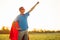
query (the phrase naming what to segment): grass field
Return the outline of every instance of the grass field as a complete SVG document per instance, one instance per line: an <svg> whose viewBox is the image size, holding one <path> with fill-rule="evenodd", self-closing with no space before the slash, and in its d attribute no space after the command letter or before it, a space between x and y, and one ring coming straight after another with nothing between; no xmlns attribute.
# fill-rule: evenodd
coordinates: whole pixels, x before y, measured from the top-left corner
<svg viewBox="0 0 60 40"><path fill-rule="evenodd" d="M31 33L29 34L30 40L60 40L60 33ZM9 34L0 34L0 40L9 40Z"/></svg>

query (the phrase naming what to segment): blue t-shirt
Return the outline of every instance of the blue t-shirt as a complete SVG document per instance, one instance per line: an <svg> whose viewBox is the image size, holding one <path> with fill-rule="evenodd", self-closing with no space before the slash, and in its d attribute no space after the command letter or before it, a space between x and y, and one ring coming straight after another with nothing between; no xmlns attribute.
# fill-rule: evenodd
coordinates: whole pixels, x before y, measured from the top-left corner
<svg viewBox="0 0 60 40"><path fill-rule="evenodd" d="M14 20L17 21L18 21L19 25L22 30L23 32L23 30L27 30L28 28L27 17L29 16L29 12L28 12L23 15L18 15L16 19Z"/></svg>

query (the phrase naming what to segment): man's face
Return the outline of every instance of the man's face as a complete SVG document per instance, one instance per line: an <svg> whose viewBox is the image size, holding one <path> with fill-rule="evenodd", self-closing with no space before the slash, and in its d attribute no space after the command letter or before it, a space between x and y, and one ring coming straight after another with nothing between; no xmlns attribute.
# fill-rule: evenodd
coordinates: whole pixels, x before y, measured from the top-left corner
<svg viewBox="0 0 60 40"><path fill-rule="evenodd" d="M22 6L19 10L21 14L24 14L25 10Z"/></svg>

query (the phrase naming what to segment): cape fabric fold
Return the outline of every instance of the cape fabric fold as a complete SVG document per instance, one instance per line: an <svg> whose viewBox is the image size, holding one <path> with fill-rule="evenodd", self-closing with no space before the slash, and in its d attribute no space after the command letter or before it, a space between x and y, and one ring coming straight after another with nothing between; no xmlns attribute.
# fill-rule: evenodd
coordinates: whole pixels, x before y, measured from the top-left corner
<svg viewBox="0 0 60 40"><path fill-rule="evenodd" d="M15 26L18 27L19 27L18 24L18 22L13 22L11 27L10 34L10 39L13 40L18 40L18 30L15 29ZM14 25L14 24L15 24L15 25Z"/></svg>

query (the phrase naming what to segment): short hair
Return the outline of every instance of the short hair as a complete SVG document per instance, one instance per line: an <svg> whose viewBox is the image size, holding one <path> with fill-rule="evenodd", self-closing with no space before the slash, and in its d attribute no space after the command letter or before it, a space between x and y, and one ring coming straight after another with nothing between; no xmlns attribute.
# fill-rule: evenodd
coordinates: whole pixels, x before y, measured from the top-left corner
<svg viewBox="0 0 60 40"><path fill-rule="evenodd" d="M24 7L20 7L19 10L22 8Z"/></svg>

